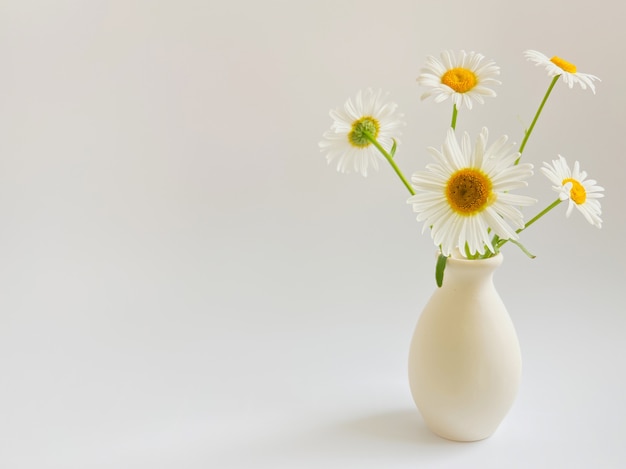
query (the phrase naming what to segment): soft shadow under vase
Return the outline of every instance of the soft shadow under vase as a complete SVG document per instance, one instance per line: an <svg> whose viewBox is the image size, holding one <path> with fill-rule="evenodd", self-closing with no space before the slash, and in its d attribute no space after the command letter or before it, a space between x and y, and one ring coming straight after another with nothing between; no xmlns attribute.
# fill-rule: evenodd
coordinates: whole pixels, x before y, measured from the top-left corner
<svg viewBox="0 0 626 469"><path fill-rule="evenodd" d="M502 253L492 258L480 260L469 260L456 256L449 257L446 267L443 286L435 291L425 307L417 323L411 343L409 357L409 379L412 396L427 426L436 434L447 439L459 441L475 441L489 437L494 433L514 403L521 380L521 354L516 331L505 306L493 285L493 273L502 264Z"/></svg>

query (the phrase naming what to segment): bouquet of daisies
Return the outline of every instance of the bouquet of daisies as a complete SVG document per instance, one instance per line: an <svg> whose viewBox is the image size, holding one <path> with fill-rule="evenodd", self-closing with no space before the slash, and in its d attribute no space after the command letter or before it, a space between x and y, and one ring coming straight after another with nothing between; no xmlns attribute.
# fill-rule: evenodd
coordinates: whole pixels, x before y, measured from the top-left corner
<svg viewBox="0 0 626 469"><path fill-rule="evenodd" d="M444 51L439 58L429 56L417 80L419 85L429 88L420 98L432 98L437 103L452 100L452 122L441 147L428 149L435 160L422 171L416 171L408 181L394 160L400 128L404 125L403 115L398 113L396 104L388 101L381 91L366 90L357 92L355 100L348 99L343 108L329 111L333 122L320 145L329 163L334 161L339 172L356 171L366 177L370 166L377 170L379 161L386 159L411 195L407 202L411 204L424 231L428 230L440 252L436 268L437 285L441 286L447 257L455 253L469 259L484 259L496 255L507 241L517 245L530 257L534 257L519 241L519 234L564 201L568 202L567 217L575 206L589 223L600 228L602 223L600 201L604 190L581 169L578 160L571 167L563 156L543 164L541 171L549 179L559 197L526 222L519 208L537 203L535 199L513 192L528 185L526 180L533 174L533 164L520 162L524 149L551 92L560 78L571 88L576 84L595 93L596 76L578 72L576 66L558 57L549 58L540 52L529 50L523 53L528 60L544 68L552 79L540 105L518 148L504 136L489 144L487 127L483 129L473 142L468 133L458 136L455 131L458 112L465 108L471 110L474 103L484 103L484 98L497 96L492 86L499 85L500 68L479 53L461 51L457 56L451 51Z"/></svg>

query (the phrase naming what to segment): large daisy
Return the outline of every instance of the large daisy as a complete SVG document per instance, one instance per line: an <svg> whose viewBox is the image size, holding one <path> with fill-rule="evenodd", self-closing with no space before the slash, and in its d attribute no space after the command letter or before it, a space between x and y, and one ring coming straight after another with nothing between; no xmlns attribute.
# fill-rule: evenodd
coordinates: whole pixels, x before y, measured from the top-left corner
<svg viewBox="0 0 626 469"><path fill-rule="evenodd" d="M420 85L432 88L422 95L421 100L434 96L434 101L438 103L450 98L459 110L464 105L470 110L474 101L484 103L484 96L495 97L496 93L488 86L502 83L495 78L500 74L500 68L492 61L484 61L484 56L478 53L461 51L458 57L451 51L445 51L440 54L441 60L429 55L417 80Z"/></svg>
<svg viewBox="0 0 626 469"><path fill-rule="evenodd" d="M400 134L399 129L404 123L401 114L396 113L397 104L390 102L386 102L381 91L375 92L371 89L357 92L355 101L348 99L343 108L330 111L330 115L333 120L330 131L324 133L324 140L319 143L320 149L327 152L326 158L329 163L337 159L337 170L341 172L349 172L353 170L366 176L369 165L378 170L378 159L384 159L370 139L376 140L386 151L390 151L394 142Z"/></svg>
<svg viewBox="0 0 626 469"><path fill-rule="evenodd" d="M589 87L595 95L595 86L593 81L601 81L599 78L593 75L578 72L575 65L559 57L555 56L549 58L542 53L534 50L528 50L523 53L526 58L537 66L543 66L551 77L561 75L564 82L572 89L575 82L579 84L583 90Z"/></svg>
<svg viewBox="0 0 626 469"><path fill-rule="evenodd" d="M604 188L597 185L595 180L587 179L587 172L580 170L579 161L575 161L573 170L571 170L567 162L563 156L559 155L559 160L552 160L552 164L545 163L541 170L546 177L554 184L553 189L559 194L559 198L564 201L569 200L566 216L570 216L574 206L580 211L589 223L601 229L602 221L600 217L601 213L601 206L598 199L603 197Z"/></svg>
<svg viewBox="0 0 626 469"><path fill-rule="evenodd" d="M531 176L533 166L529 164L514 164L519 156L505 135L487 148L488 132L484 127L473 148L469 136L466 132L459 145L453 129L449 129L442 149L429 148L437 163L426 166L427 170L414 173L412 177L413 186L419 192L407 200L418 214L417 220L424 223L424 230L431 226L431 236L444 255L448 256L457 247L464 254L466 246L471 255L485 253L485 249L495 252L490 239L495 233L502 239L518 239L514 228L524 228L523 214L515 207L530 205L537 201L529 197L511 194L512 190L527 186L525 179Z"/></svg>

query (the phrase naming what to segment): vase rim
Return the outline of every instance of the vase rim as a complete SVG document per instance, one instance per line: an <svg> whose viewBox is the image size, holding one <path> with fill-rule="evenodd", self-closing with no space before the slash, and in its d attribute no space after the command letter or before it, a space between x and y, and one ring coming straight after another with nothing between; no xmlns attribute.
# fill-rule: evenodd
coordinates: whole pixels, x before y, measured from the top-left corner
<svg viewBox="0 0 626 469"><path fill-rule="evenodd" d="M451 254L448 258L448 261L452 261L460 263L476 263L476 262L484 264L500 264L503 260L503 256L502 251L493 256L488 258L480 259L468 259L461 254L460 250L457 247ZM436 255L440 255L440 251L438 251Z"/></svg>

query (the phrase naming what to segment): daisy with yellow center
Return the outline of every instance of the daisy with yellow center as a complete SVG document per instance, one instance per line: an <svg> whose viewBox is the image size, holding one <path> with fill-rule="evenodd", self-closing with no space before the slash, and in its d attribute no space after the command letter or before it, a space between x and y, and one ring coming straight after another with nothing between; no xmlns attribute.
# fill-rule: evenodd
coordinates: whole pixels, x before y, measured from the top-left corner
<svg viewBox="0 0 626 469"><path fill-rule="evenodd" d="M595 88L594 81L602 81L594 75L578 72L576 66L566 60L556 56L550 58L540 52L533 50L526 50L523 55L529 60L537 65L535 66L543 66L551 77L556 77L560 76L570 89L577 83L580 85L583 90L589 87L595 95Z"/></svg>
<svg viewBox="0 0 626 469"><path fill-rule="evenodd" d="M401 114L396 113L397 104L390 102L386 102L381 91L375 92L371 89L357 92L355 101L348 99L343 108L330 111L330 115L333 120L330 130L324 133L324 140L319 143L320 149L325 152L328 163L337 160L337 171L344 172L356 171L366 177L369 166L378 169L378 160L384 156L380 151L390 152L400 133L399 128L404 125Z"/></svg>
<svg viewBox="0 0 626 469"><path fill-rule="evenodd" d="M427 170L414 173L411 180L418 193L408 199L408 203L413 205L414 212L418 213L417 220L424 223L423 228L431 227L431 237L446 257L457 248L464 254L485 256L486 250L496 253L491 238L495 233L500 239L518 239L517 233L510 225L520 229L524 227L523 215L515 206L527 206L537 202L530 197L512 194L512 190L527 186L526 179L532 175L532 164L515 164L518 154L504 136L487 148L488 132L484 127L473 148L469 136L466 132L459 145L453 129L449 129L444 144L440 150L433 148L429 149L436 160L435 164L426 165Z"/></svg>
<svg viewBox="0 0 626 469"><path fill-rule="evenodd" d="M484 61L484 56L479 53L460 51L458 59L452 51L443 51L438 59L432 56L428 56L419 76L417 80L420 85L432 88L421 96L422 100L432 96L436 104L450 98L458 110L464 106L471 110L474 101L483 104L485 96L495 97L496 93L488 86L501 83L496 78L501 70L491 61Z"/></svg>
<svg viewBox="0 0 626 469"><path fill-rule="evenodd" d="M587 173L581 170L578 160L575 162L572 171L563 155L559 155L559 160L553 160L551 164L544 162L544 166L541 169L542 173L554 184L553 189L558 192L560 201L568 200L569 202L566 214L569 217L574 207L578 209L589 223L601 229L602 222L601 217L601 206L598 199L603 197L604 188L597 185L595 180L587 179Z"/></svg>

